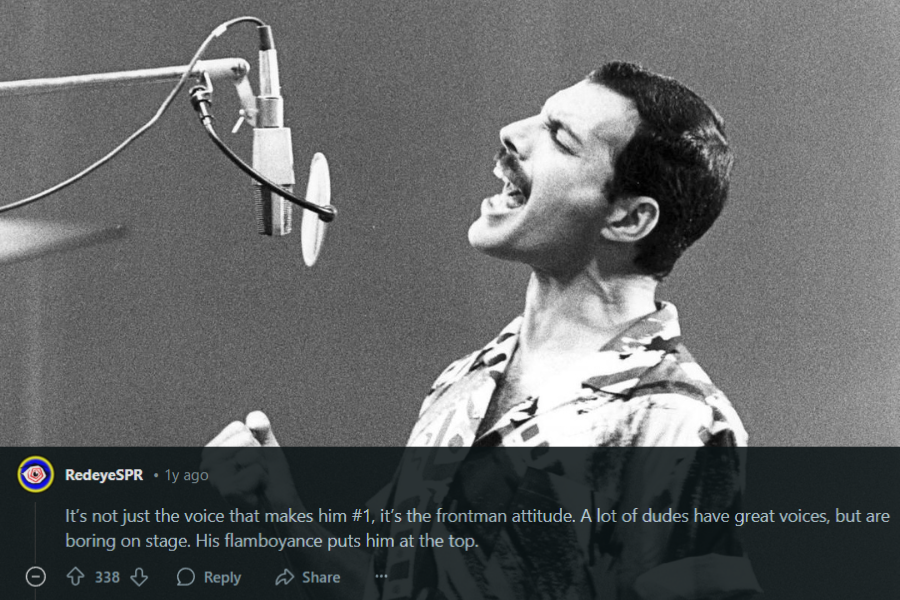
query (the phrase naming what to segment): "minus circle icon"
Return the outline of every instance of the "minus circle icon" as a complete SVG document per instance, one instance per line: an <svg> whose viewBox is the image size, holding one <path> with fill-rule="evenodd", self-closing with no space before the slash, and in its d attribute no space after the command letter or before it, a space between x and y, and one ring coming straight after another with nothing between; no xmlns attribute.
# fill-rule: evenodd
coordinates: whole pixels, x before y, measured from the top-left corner
<svg viewBox="0 0 900 600"><path fill-rule="evenodd" d="M32 587L39 587L46 582L46 573L41 567L33 566L26 571L26 582Z"/></svg>

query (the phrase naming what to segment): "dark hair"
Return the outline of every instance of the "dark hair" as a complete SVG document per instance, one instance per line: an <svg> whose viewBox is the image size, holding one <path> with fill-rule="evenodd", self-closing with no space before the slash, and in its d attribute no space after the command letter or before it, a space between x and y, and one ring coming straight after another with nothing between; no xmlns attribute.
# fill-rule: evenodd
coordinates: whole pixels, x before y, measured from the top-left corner
<svg viewBox="0 0 900 600"><path fill-rule="evenodd" d="M641 119L634 135L615 159L613 176L607 184L607 196L611 201L624 196L646 196L654 198L660 206L659 222L653 231L637 244L638 252L635 262L641 269L660 280L670 273L681 254L706 232L719 215L726 201L733 158L725 134L723 120L716 111L691 90L673 79L653 73L637 65L613 61L593 71L586 78L633 100Z"/></svg>

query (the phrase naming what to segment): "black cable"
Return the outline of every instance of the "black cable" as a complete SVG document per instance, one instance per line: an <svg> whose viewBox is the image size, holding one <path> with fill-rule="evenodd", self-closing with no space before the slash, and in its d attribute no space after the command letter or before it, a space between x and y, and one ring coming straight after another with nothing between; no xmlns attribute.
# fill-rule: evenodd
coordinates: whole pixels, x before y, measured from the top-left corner
<svg viewBox="0 0 900 600"><path fill-rule="evenodd" d="M194 67L214 39L222 35L230 26L244 22L251 22L259 26L265 26L265 23L256 17L244 16L227 21L219 25L211 32L200 46L189 63L185 72L165 99L155 114L148 122L133 133L106 155L73 176L39 193L21 200L0 206L0 213L22 207L42 199L73 184L108 162L154 125L171 104L176 95L180 92Z"/></svg>
<svg viewBox="0 0 900 600"><path fill-rule="evenodd" d="M321 206L295 196L289 192L283 187L273 182L247 164L224 143L215 132L212 123L215 117L209 112L210 98L210 91L201 85L190 90L192 104L200 116L200 120L207 134L216 145L235 165L252 178L290 202L305 209L316 213L322 221L327 223L333 221L337 212L336 208L331 205Z"/></svg>

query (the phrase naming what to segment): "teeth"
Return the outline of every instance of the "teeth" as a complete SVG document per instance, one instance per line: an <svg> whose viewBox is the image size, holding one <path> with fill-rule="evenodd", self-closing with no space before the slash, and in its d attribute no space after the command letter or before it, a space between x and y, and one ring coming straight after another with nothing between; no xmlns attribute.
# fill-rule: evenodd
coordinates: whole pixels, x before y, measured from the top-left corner
<svg viewBox="0 0 900 600"><path fill-rule="evenodd" d="M493 174L499 179L507 186L515 187L512 183L508 177L507 178L498 164L493 170Z"/></svg>
<svg viewBox="0 0 900 600"><path fill-rule="evenodd" d="M502 193L506 200L506 204L508 208L517 208L525 204L525 200L524 193L514 184L510 180L503 172L499 165L495 165L493 173L496 177L502 181L504 185Z"/></svg>
<svg viewBox="0 0 900 600"><path fill-rule="evenodd" d="M509 193L521 193L521 191L513 184L509 178L505 176L499 166L495 166L493 171L494 175L504 183L504 192Z"/></svg>

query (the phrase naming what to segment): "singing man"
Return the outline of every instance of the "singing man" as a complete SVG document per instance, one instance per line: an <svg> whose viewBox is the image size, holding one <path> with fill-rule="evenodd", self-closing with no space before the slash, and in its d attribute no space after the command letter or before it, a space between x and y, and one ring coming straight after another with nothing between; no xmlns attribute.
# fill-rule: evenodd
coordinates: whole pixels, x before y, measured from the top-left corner
<svg viewBox="0 0 900 600"><path fill-rule="evenodd" d="M735 447L747 445L747 434L731 404L684 348L675 307L656 299L656 289L688 247L710 228L725 205L733 159L720 115L685 85L632 64L610 62L547 100L538 114L503 127L493 170L503 189L484 200L468 235L472 247L492 257L526 263L531 269L523 313L482 349L452 364L440 375L422 405L407 446L455 448L464 472L467 450L480 447ZM458 556L448 552L376 553L366 577L363 557L345 575L342 593L368 586L369 597L465 597L465 591L518 598L563 597L743 597L757 589L749 565L727 531L682 522L647 527L598 524L575 534L563 527L547 528L537 538L505 525L473 532L480 545ZM684 460L682 454L587 454L583 464L540 464L540 453L531 453L537 462L503 477L473 478L461 487L436 481L448 475L447 465L414 458L402 464L389 492L388 504L434 511L489 496L495 507L532 509L522 498L574 498L599 510L647 506L659 513L684 514L699 506L722 511L735 509L740 497L741 464L737 453L721 455L717 462ZM302 506L282 453L259 452L257 446L276 445L271 426L263 413L255 412L225 428L208 446L242 446L234 451L208 450L203 464L226 497L277 507ZM442 524L419 525L433 536L448 532ZM312 553L301 559L315 565L334 557ZM554 568L531 568L538 555ZM653 474L648 480L632 474L639 468ZM372 573L393 573L390 579L373 580ZM386 536L410 527L400 522ZM316 532L317 524L297 528Z"/></svg>
<svg viewBox="0 0 900 600"><path fill-rule="evenodd" d="M539 114L503 127L494 172L503 183L503 191L482 201L481 214L469 229L470 245L488 255L529 265L533 271L525 295L525 311L485 348L451 365L438 379L423 406L407 445L494 445L643 446L746 445L747 435L733 408L683 346L675 306L655 299L656 288L685 250L711 227L725 204L733 158L720 116L698 96L677 82L626 63L610 63L547 100Z"/></svg>

